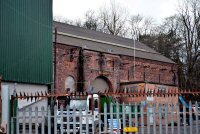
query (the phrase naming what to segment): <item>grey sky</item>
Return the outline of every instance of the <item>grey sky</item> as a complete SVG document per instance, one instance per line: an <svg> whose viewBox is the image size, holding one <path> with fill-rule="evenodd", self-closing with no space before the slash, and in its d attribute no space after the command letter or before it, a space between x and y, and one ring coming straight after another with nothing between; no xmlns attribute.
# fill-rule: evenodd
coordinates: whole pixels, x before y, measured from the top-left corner
<svg viewBox="0 0 200 134"><path fill-rule="evenodd" d="M116 2L117 3L118 3L130 13L130 15L133 15L140 14L144 16L151 17L153 17L157 23L161 22L163 18L167 17L174 14L175 13L178 6L178 0L115 0ZM109 0L54 0L53 3L53 12L54 16L61 16L68 19L74 20L79 18L83 18L85 12L90 9L97 11L99 8L107 4L109 4Z"/></svg>

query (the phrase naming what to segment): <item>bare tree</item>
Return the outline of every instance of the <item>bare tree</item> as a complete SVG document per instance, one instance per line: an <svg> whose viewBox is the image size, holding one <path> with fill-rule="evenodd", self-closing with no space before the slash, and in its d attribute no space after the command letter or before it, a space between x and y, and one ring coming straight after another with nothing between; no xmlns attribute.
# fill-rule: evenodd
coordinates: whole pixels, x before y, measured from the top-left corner
<svg viewBox="0 0 200 134"><path fill-rule="evenodd" d="M141 27L143 19L143 16L142 16L138 14L138 15L131 16L130 21L129 19L130 29L130 35L132 39L136 39L139 40L139 36L141 33Z"/></svg>
<svg viewBox="0 0 200 134"><path fill-rule="evenodd" d="M133 40L133 38L139 40L139 37L142 36L150 36L156 32L156 26L154 22L154 19L150 17L144 17L138 14L139 15L135 15L131 16L130 20L129 21L130 29L129 27L130 32L130 36Z"/></svg>
<svg viewBox="0 0 200 134"><path fill-rule="evenodd" d="M150 17L146 18L145 17L143 24L142 28L143 26L143 31L141 31L145 34L143 35L148 35L149 33L149 35L153 34L155 25L154 23L154 19Z"/></svg>
<svg viewBox="0 0 200 134"><path fill-rule="evenodd" d="M111 1L111 4L107 7L102 8L100 12L100 18L102 26L103 31L106 33L108 33L114 35L125 36L127 32L127 30L128 30L126 26L127 20L128 15L125 9L121 7L113 1Z"/></svg>
<svg viewBox="0 0 200 134"><path fill-rule="evenodd" d="M100 18L98 18L96 13L94 13L96 12L92 10L88 10L85 14L85 21L83 23L83 27L89 29L94 30L98 30L99 28L99 24L100 26L99 22L100 24L99 19Z"/></svg>
<svg viewBox="0 0 200 134"><path fill-rule="evenodd" d="M186 83L187 87L192 88L194 83L194 79L197 79L193 74L197 65L197 61L199 60L200 56L200 1L198 0L185 0L183 5L184 6L180 7L179 14L180 35L182 39L183 47L183 57L184 57L183 61L185 65L185 68L184 68Z"/></svg>
<svg viewBox="0 0 200 134"><path fill-rule="evenodd" d="M199 88L200 82L199 83L200 75L200 62L200 6L200 1L198 0L184 0L178 11L179 11L176 15L166 18L164 22L160 27L159 25L159 32L155 34L150 34L152 33L147 30L151 29L151 23L147 21L145 22L146 26L143 26L144 30L142 33L140 30L140 41L144 42L146 44L151 44L150 46L164 55L174 60L175 62L179 64L179 83L182 88Z"/></svg>

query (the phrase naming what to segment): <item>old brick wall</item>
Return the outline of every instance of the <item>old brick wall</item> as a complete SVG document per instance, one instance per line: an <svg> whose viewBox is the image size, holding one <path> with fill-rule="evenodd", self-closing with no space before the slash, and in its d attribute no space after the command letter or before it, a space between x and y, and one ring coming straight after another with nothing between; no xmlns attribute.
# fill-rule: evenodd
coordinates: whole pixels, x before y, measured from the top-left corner
<svg viewBox="0 0 200 134"><path fill-rule="evenodd" d="M135 73L134 70L134 57L125 56L121 56L124 66L121 71L122 77L120 80L121 82L140 81L144 81L152 83L166 84L171 85L176 85L178 84L177 75L177 66L174 64L165 63L156 61L138 58L136 58L135 63ZM173 71L174 71L176 76L175 75L176 79L174 82L174 75Z"/></svg>
<svg viewBox="0 0 200 134"><path fill-rule="evenodd" d="M177 66L174 64L165 63L161 62L144 59L136 58L135 65L136 65L134 70L134 57L127 56L121 55L116 55L89 50L83 50L83 57L84 63L83 67L84 71L83 73L84 79L83 81L78 81L77 76L78 78L78 61L80 48L67 45L58 44L56 48L56 77L55 76L56 82L56 91L61 92L65 92L65 81L67 76L71 76L75 79L76 83L75 87L77 87L78 82L84 82L84 90L88 90L90 86L98 76L105 76L110 82L111 90L115 90L120 89L120 83L144 82L160 84L161 85L178 85L177 76ZM175 73L175 78L174 75L174 71Z"/></svg>
<svg viewBox="0 0 200 134"><path fill-rule="evenodd" d="M111 90L119 89L119 71L118 73L119 67L115 61L119 59L119 56L108 54L97 52L86 50L85 49L84 54L86 57L90 57L85 60L85 64L84 69L85 69L84 74L86 83L85 88L85 89L89 89L89 87L98 76L103 76L107 77L110 82L111 85L109 86L112 88Z"/></svg>
<svg viewBox="0 0 200 134"><path fill-rule="evenodd" d="M75 80L77 82L77 70L78 56L80 48L70 46L59 44L56 46L56 72L55 81L56 85L55 92L58 93L62 92L66 92L65 86L66 88L65 81L67 77L68 76L72 76ZM77 87L77 83L75 85L75 89Z"/></svg>
<svg viewBox="0 0 200 134"><path fill-rule="evenodd" d="M56 87L55 91L58 92L65 92L65 81L67 76L71 76L75 79L76 83L75 86L76 88L78 83L83 82L84 84L84 90L88 90L93 81L99 76L105 76L109 80L111 85L109 86L113 89L118 89L119 87L119 78L118 73L115 73L118 68L118 66L114 61L119 58L119 56L107 54L100 54L102 53L87 50L83 50L83 54L84 66L83 64L84 72L84 80L80 81L78 81L78 61L80 48L70 46L66 45L58 44L56 48L56 57L56 78L55 76ZM74 59L70 60L70 52L73 48L73 58Z"/></svg>

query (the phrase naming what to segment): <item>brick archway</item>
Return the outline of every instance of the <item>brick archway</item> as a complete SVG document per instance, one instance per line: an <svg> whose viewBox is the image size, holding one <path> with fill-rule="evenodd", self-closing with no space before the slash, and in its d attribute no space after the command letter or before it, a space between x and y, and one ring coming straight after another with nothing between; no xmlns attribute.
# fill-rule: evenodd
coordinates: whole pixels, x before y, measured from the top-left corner
<svg viewBox="0 0 200 134"><path fill-rule="evenodd" d="M100 76L96 77L91 85L92 89L93 87L93 92L96 93L101 92L102 93L106 91L104 90L109 90L109 92L112 92L113 90L112 84L108 78L104 76Z"/></svg>

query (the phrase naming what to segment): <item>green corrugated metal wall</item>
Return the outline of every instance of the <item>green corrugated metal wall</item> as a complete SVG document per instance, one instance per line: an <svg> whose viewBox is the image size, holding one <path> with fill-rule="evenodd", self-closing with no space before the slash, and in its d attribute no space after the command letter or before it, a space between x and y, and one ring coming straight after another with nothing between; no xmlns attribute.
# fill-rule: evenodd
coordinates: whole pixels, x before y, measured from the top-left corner
<svg viewBox="0 0 200 134"><path fill-rule="evenodd" d="M53 55L52 32L52 0L0 0L0 75L2 75L4 81L10 81L30 83L44 84L48 84L52 83L53 79L53 64L52 60Z"/></svg>

